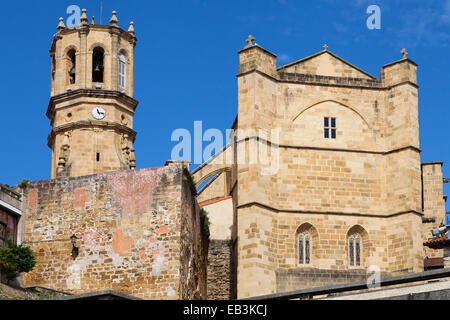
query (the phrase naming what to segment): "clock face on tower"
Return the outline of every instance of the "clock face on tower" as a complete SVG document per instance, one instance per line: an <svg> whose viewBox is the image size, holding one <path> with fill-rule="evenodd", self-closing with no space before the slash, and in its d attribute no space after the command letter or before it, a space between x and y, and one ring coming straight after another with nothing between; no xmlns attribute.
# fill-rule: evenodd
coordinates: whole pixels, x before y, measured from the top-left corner
<svg viewBox="0 0 450 320"><path fill-rule="evenodd" d="M92 111L92 115L95 119L100 120L104 119L106 115L106 112L103 108L99 107L95 107Z"/></svg>

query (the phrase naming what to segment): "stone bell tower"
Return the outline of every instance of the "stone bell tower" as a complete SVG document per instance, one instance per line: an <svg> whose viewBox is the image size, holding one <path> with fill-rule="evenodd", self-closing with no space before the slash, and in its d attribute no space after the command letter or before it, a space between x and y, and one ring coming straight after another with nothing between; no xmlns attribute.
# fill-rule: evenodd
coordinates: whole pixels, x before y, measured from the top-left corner
<svg viewBox="0 0 450 320"><path fill-rule="evenodd" d="M50 52L52 64L51 83L51 98L47 112L47 116L51 121L52 130L48 138L48 145L52 150L52 179L67 177L76 177L111 171L135 169L136 163L133 145L137 134L133 129L133 119L138 103L134 98L134 53L137 40L134 29L134 25L132 21L127 32L119 27L116 12L112 13L110 25L95 25L94 16L89 24L85 9L82 9L81 25L67 29L61 17Z"/></svg>

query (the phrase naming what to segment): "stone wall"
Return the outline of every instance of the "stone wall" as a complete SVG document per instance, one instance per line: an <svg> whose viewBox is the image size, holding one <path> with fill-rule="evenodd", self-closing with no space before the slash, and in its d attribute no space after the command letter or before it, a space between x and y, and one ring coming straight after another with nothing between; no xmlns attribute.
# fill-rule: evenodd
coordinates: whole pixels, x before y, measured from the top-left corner
<svg viewBox="0 0 450 320"><path fill-rule="evenodd" d="M232 277L232 244L231 240L211 240L208 253L208 300L229 300L233 298Z"/></svg>
<svg viewBox="0 0 450 320"><path fill-rule="evenodd" d="M277 287L277 293L284 293L304 289L318 287L361 282L367 282L368 277L372 275L365 270L345 270L343 271L311 268L298 268L294 269L280 269L276 271ZM388 273L382 273L381 278L387 277Z"/></svg>
<svg viewBox="0 0 450 320"><path fill-rule="evenodd" d="M184 300L198 300L207 298L207 272L208 256L209 236L205 228L204 219L200 214L200 208L196 199L196 191L189 172L185 169L183 178L182 209L183 214L181 221L181 243L180 298Z"/></svg>
<svg viewBox="0 0 450 320"><path fill-rule="evenodd" d="M433 163L422 163L423 199L423 207L425 222L423 225L423 241L425 242L431 238L432 238L431 230L439 227L441 223L445 223L445 204L443 192L443 175L442 170L443 162L435 162ZM443 257L443 249L432 249L425 246L426 253L429 258Z"/></svg>
<svg viewBox="0 0 450 320"><path fill-rule="evenodd" d="M187 297L206 298L206 293L203 287L205 268L202 230L194 220L199 220L199 211L192 194L192 189L182 180L186 175L181 165L171 165L166 167L109 173L83 177L34 182L27 189L25 245L30 246L36 254L38 261L34 271L24 276L24 287L38 286L76 294L105 290L111 290L146 299L176 299ZM193 285L185 283L195 276L199 279L199 293L194 293ZM73 250L71 238L75 234L78 256L72 256ZM185 261L187 251L192 255Z"/></svg>

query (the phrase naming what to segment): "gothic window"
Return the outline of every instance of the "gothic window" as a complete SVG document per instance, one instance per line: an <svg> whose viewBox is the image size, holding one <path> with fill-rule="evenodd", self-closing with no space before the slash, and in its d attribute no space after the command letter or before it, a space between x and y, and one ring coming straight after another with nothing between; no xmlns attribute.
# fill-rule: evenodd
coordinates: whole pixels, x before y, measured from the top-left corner
<svg viewBox="0 0 450 320"><path fill-rule="evenodd" d="M356 233L349 237L349 258L350 266L353 267L357 267L361 266L361 240L360 235Z"/></svg>
<svg viewBox="0 0 450 320"><path fill-rule="evenodd" d="M299 261L298 261L300 265L309 265L311 262L311 238L308 232L303 232L305 233L300 234L298 238L298 243Z"/></svg>
<svg viewBox="0 0 450 320"><path fill-rule="evenodd" d="M75 49L74 51L73 49L68 52L69 66L68 72L69 74L69 83L71 84L75 84L76 82L76 56Z"/></svg>
<svg viewBox="0 0 450 320"><path fill-rule="evenodd" d="M93 82L102 83L103 81L104 67L104 50L101 48L95 48L93 51L93 56L92 63L93 61L92 70L92 80Z"/></svg>
<svg viewBox="0 0 450 320"><path fill-rule="evenodd" d="M324 120L324 137L327 139L336 139L337 135L337 123L336 118L325 117Z"/></svg>
<svg viewBox="0 0 450 320"><path fill-rule="evenodd" d="M0 248L3 247L5 247L7 243L7 228L5 224L0 223Z"/></svg>
<svg viewBox="0 0 450 320"><path fill-rule="evenodd" d="M119 87L123 89L125 89L126 81L126 58L124 54L122 53L120 54L119 65Z"/></svg>

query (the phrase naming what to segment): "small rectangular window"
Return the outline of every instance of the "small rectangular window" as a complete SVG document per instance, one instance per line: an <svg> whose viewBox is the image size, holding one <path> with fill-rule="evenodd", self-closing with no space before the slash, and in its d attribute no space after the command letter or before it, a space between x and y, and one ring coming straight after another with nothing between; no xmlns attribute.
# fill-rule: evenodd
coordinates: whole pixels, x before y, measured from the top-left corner
<svg viewBox="0 0 450 320"><path fill-rule="evenodd" d="M97 162L100 162L100 153L97 153L97 158L96 156Z"/></svg>
<svg viewBox="0 0 450 320"><path fill-rule="evenodd" d="M324 119L324 137L327 139L331 138L332 139L336 139L337 137L337 123L336 118L332 118L326 117Z"/></svg>

